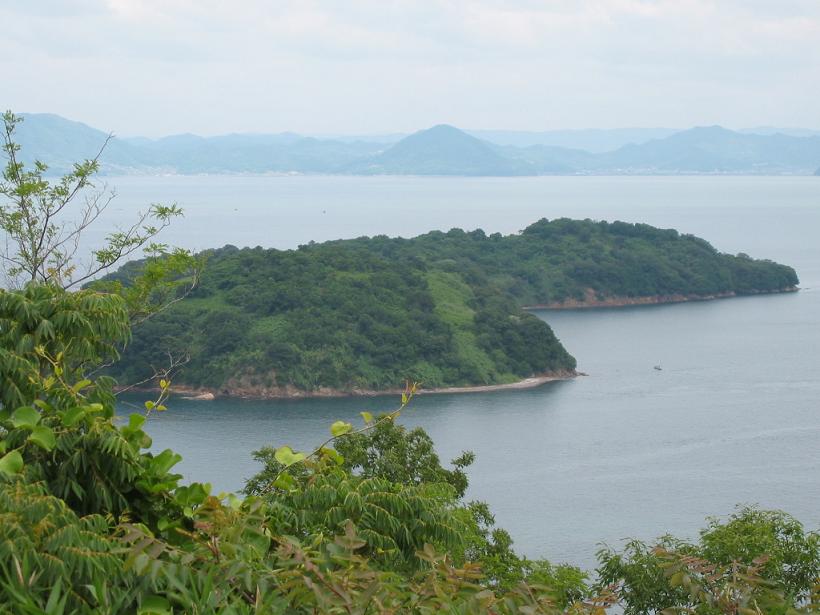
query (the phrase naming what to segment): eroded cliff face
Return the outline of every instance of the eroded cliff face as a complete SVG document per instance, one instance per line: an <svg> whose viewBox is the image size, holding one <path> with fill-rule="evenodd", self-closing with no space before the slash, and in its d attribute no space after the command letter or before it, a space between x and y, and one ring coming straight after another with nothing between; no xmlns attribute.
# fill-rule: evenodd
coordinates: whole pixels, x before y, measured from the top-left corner
<svg viewBox="0 0 820 615"><path fill-rule="evenodd" d="M649 305L695 301L704 301L739 296L733 291L705 295L691 294L677 294L631 297L601 297L592 289L586 289L583 299L568 299L558 302L526 306L522 309L531 310L545 309L550 310L602 308ZM790 292L797 292L798 288L793 286L780 289L748 292L744 295L765 294L772 294Z"/></svg>

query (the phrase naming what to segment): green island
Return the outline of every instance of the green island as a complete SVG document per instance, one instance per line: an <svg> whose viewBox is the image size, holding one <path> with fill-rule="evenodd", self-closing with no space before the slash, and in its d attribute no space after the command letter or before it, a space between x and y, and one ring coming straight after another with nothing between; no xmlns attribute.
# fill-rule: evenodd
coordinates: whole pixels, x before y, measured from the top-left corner
<svg viewBox="0 0 820 615"><path fill-rule="evenodd" d="M295 250L226 247L205 253L206 263L199 283L189 295L134 329L133 338L113 372L122 383L144 381L157 351L191 358L174 382L177 386L220 394L259 397L326 395L396 390L406 380L422 382L425 389L511 384L534 376L571 376L577 364L545 322L521 308L528 306L575 307L664 302L794 290L799 280L793 269L776 263L720 253L703 239L641 224L542 219L517 234L506 236L456 229L405 239L382 236L304 245ZM127 285L140 271L140 263L130 263L108 278L108 283Z"/></svg>

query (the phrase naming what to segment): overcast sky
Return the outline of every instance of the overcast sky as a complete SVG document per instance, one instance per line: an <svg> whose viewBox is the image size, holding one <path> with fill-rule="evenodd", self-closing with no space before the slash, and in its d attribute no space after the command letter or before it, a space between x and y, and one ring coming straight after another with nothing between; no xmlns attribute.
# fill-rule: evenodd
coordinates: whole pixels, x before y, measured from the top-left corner
<svg viewBox="0 0 820 615"><path fill-rule="evenodd" d="M545 0L541 1L445 0L295 0L0 0L0 106L22 112L52 112L125 136L190 132L207 135L231 132L376 133L412 131L442 122L466 128L536 130L595 127L722 125L735 128L768 125L820 128L820 0Z"/></svg>

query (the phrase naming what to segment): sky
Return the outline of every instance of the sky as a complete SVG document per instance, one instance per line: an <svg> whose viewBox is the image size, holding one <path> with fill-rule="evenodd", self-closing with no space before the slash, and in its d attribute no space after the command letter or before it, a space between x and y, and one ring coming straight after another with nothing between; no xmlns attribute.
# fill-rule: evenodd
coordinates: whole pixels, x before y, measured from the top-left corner
<svg viewBox="0 0 820 615"><path fill-rule="evenodd" d="M820 0L280 0L0 0L0 107L16 111L56 113L123 136L157 136L188 132L205 135L235 132L326 134L374 134L413 131L444 122L471 129L537 130L660 126L678 128L717 124L733 128L764 126L820 128Z"/></svg>

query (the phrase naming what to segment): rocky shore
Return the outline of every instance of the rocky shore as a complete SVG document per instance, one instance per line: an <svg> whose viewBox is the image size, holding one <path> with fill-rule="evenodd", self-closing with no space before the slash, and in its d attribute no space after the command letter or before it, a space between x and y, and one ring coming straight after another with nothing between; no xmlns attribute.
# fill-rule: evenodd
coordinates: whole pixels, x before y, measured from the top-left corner
<svg viewBox="0 0 820 615"><path fill-rule="evenodd" d="M628 297L600 297L591 289L587 289L583 299L567 299L560 302L522 306L526 310L561 310L578 309L607 308L689 302L694 301L705 301L742 296L765 294L776 294L799 291L798 287L793 286L770 291L758 291L746 293L739 295L732 291L707 295L689 294L677 294Z"/></svg>

